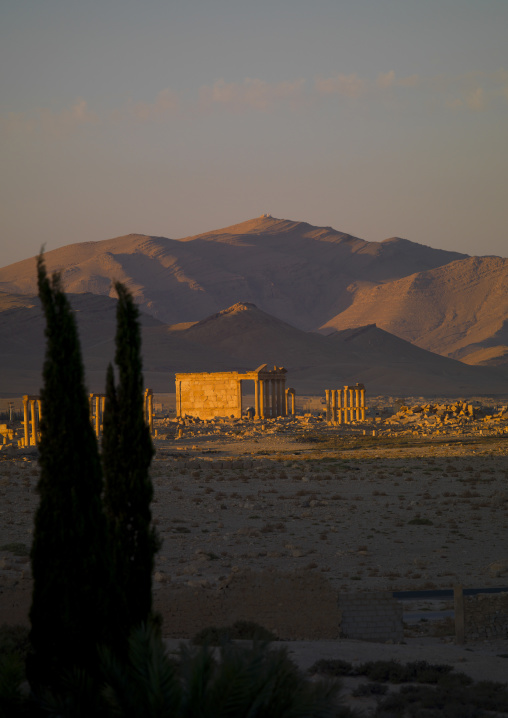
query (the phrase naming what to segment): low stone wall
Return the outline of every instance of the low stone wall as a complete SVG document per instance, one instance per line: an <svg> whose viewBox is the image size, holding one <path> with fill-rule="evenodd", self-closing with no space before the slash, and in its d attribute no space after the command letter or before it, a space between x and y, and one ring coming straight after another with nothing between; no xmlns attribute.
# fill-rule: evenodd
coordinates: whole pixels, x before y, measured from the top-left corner
<svg viewBox="0 0 508 718"><path fill-rule="evenodd" d="M189 638L201 629L211 626L227 626L238 620L253 621L272 631L282 640L313 640L339 638L341 614L337 604L337 593L326 579L313 572L303 571L284 573L269 570L258 572L248 570L232 574L216 589L196 584L186 585L174 583L163 584L154 591L154 609L162 614L164 625L163 631L166 637Z"/></svg>
<svg viewBox="0 0 508 718"><path fill-rule="evenodd" d="M464 596L465 632L465 640L482 640L494 638L508 638L508 592L493 594L479 594L471 596Z"/></svg>
<svg viewBox="0 0 508 718"><path fill-rule="evenodd" d="M374 592L370 593L339 594L339 607L342 613L341 636L348 638L379 642L391 641L396 642L402 641L404 636L403 627L403 613L402 604L396 601L390 592Z"/></svg>
<svg viewBox="0 0 508 718"><path fill-rule="evenodd" d="M196 470L214 471L229 470L260 468L281 468L281 462L264 459L258 459L254 460L248 459L242 459L238 460L234 459L227 460L203 459L176 459L170 463L168 462L167 467L176 472L183 470L187 470L191 471Z"/></svg>

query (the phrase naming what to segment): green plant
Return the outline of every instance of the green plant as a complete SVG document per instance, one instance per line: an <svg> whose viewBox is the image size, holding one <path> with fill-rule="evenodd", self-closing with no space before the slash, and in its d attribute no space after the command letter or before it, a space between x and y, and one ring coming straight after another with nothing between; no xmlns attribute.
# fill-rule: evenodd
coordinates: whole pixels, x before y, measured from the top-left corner
<svg viewBox="0 0 508 718"><path fill-rule="evenodd" d="M238 620L230 626L220 627L208 627L198 632L191 641L195 645L201 645L218 646L223 644L232 640L249 640L266 643L278 640L277 636L267 629L252 621Z"/></svg>
<svg viewBox="0 0 508 718"><path fill-rule="evenodd" d="M318 674L333 677L355 675L355 671L351 663L345 661L340 659L320 659L313 664L307 671L311 674Z"/></svg>
<svg viewBox="0 0 508 718"><path fill-rule="evenodd" d="M30 617L32 627L30 637L33 650L26 667L32 684L48 684L62 674L67 666L74 665L92 673L97 664L97 644L108 635L108 579L109 571L106 551L106 527L101 503L102 475L96 438L91 425L80 346L74 313L62 289L60 276L56 274L49 280L41 254L37 261L39 296L46 322L46 352L43 370L39 454L40 474L38 489L40 498L35 517L34 534L31 552L33 589Z"/></svg>
<svg viewBox="0 0 508 718"><path fill-rule="evenodd" d="M14 625L2 624L0 627L0 657L14 654L24 662L28 654L30 648L29 631L27 627L20 625Z"/></svg>
<svg viewBox="0 0 508 718"><path fill-rule="evenodd" d="M103 502L106 515L112 572L111 602L114 607L110 616L114 641L120 650L125 650L126 638L134 627L148 620L152 609L151 582L155 555L160 545L151 517L150 503L153 496L153 488L149 472L150 463L154 452L149 429L145 421L144 408L140 329L138 319L139 313L130 293L117 281L115 288L118 295L115 363L118 369L119 383L115 386L113 367L109 364L106 381L106 395L102 449L102 462L104 474L104 493Z"/></svg>
<svg viewBox="0 0 508 718"><path fill-rule="evenodd" d="M352 695L355 697L374 696L386 695L388 688L385 684L373 683L362 683L357 688L352 691Z"/></svg>
<svg viewBox="0 0 508 718"><path fill-rule="evenodd" d="M105 652L102 659L103 674L106 686L105 695L112 714L128 718L171 716L175 718L215 718L219 716L223 718L288 718L310 716L317 718L338 715L336 702L339 686L335 683L309 683L289 658L285 649L271 650L264 644L256 643L248 648L230 643L223 645L217 658L209 647L181 646L177 661L172 661L165 653L160 635L148 628L139 628L133 634L130 640L127 666L122 666L111 652Z"/></svg>
<svg viewBox="0 0 508 718"><path fill-rule="evenodd" d="M14 653L0 655L0 716L23 716L23 709L25 701L25 697L22 691L22 684L25 679L24 663L19 656Z"/></svg>

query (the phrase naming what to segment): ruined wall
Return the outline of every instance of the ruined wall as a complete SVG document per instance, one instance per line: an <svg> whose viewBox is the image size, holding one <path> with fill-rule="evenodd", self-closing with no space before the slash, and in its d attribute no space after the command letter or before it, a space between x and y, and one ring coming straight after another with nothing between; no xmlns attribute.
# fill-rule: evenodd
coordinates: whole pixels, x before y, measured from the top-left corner
<svg viewBox="0 0 508 718"><path fill-rule="evenodd" d="M267 570L259 572L247 570L231 574L218 589L200 585L198 581L193 585L170 583L156 589L154 596L154 609L162 614L164 622L163 635L176 638L189 638L205 627L230 625L238 620L253 621L272 631L282 640L310 640L338 638L340 629L340 611L337 605L337 593L326 579L312 571L301 571L289 573Z"/></svg>
<svg viewBox="0 0 508 718"><path fill-rule="evenodd" d="M224 372L222 373L198 373L176 374L176 406L177 416L190 416L202 419L212 419L217 416L241 418L241 386L238 374L234 372Z"/></svg>
<svg viewBox="0 0 508 718"><path fill-rule="evenodd" d="M346 638L381 642L392 641L397 642L403 640L403 611L402 604L396 601L390 592L367 592L363 593L339 593L339 605L342 615L341 635Z"/></svg>
<svg viewBox="0 0 508 718"><path fill-rule="evenodd" d="M465 629L465 636L466 640L483 640L493 638L508 638L508 593L503 592L496 594L481 594L464 597Z"/></svg>

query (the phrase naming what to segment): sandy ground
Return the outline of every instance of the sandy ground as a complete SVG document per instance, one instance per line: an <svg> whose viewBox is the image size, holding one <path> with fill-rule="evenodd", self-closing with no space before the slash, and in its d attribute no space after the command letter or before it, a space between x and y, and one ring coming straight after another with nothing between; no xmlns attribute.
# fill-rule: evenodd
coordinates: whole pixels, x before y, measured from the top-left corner
<svg viewBox="0 0 508 718"><path fill-rule="evenodd" d="M241 431L217 434L193 431L191 436L155 441L157 452L151 468L155 491L153 514L163 544L156 561L154 592L156 606L164 608L166 591L189 585L213 591L236 572L272 569L281 572L302 572L325 579L334 591L404 590L450 588L456 584L476 588L508 585L508 542L506 532L508 513L508 439L499 436L456 439L429 436L406 441L345 436L328 428L305 436L287 432L283 423L244 435ZM26 552L31 542L33 515L37 502L38 467L35 455L10 455L0 451L0 623L27 623L31 584L29 562ZM291 642L290 648L300 665L306 668L318 658L331 656L361 661L389 655L403 661L420 659L452 663L477 678L507 681L508 640L453 646L451 637L428 638L418 625L409 630L405 645L370 644L354 641Z"/></svg>

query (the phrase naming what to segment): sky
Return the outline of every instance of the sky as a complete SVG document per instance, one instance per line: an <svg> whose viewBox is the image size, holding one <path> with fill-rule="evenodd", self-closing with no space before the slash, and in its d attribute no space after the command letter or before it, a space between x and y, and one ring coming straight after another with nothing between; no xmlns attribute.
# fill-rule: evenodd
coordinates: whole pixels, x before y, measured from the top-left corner
<svg viewBox="0 0 508 718"><path fill-rule="evenodd" d="M396 236L422 244L471 254L508 256L508 0L296 0L28 0L0 1L0 267L70 243L101 240L131 233L180 238L231 225L264 214L336 229L373 242Z"/></svg>

